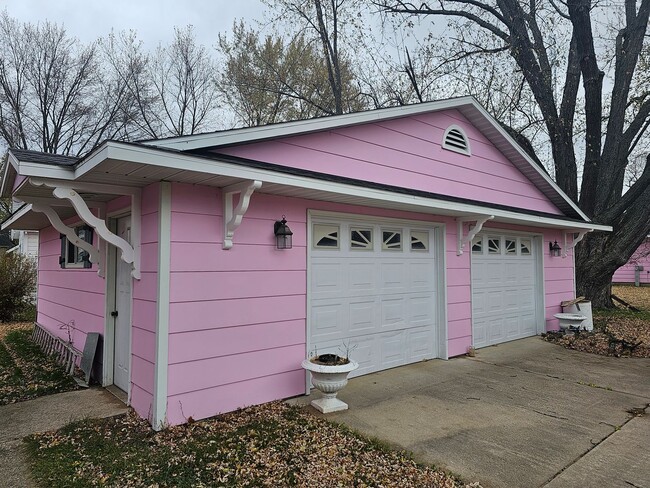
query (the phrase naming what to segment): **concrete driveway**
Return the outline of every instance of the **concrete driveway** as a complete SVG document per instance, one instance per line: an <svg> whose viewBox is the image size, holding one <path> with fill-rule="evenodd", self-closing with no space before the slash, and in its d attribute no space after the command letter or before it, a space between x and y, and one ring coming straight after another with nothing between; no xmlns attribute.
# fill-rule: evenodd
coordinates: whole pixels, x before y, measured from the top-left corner
<svg viewBox="0 0 650 488"><path fill-rule="evenodd" d="M485 487L564 486L650 487L650 363L650 359L610 358L567 350L534 337L479 350L476 358L458 358L447 361L434 360L353 379L339 397L351 405L348 411L327 415L328 419L343 423L359 431L413 452L418 460L447 469L469 481L479 481ZM646 415L636 416L628 412L638 408Z"/></svg>

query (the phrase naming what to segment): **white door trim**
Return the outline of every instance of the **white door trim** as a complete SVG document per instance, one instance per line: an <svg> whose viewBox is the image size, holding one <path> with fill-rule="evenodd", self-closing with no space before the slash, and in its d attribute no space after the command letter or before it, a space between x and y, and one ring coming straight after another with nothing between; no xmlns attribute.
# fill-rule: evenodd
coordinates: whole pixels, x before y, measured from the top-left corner
<svg viewBox="0 0 650 488"><path fill-rule="evenodd" d="M106 387L114 384L115 327L115 318L110 315L116 308L116 265L118 261L117 255L118 249L105 243L106 249L105 312L105 322L103 344L102 386ZM129 325L128 345L129 351L129 381L127 391L127 405L131 404L131 396L132 390L130 381L132 369L132 338L133 286L131 288L131 300L130 313L128 321ZM107 226L113 233L117 232L117 220L120 218L131 216L129 209L113 212L107 220ZM133 284L133 278L130 282Z"/></svg>
<svg viewBox="0 0 650 488"><path fill-rule="evenodd" d="M306 277L307 281L305 302L306 318L306 341L305 358L311 353L311 315L309 307L312 292L311 285L312 271L311 266L313 250L312 241L312 226L314 219L331 219L339 221L366 222L396 224L433 229L433 243L435 247L433 256L436 268L436 299L437 341L434 341L434 356L441 359L448 359L448 347L447 340L448 334L447 311L446 272L446 225L441 223L425 220L394 218L381 216L307 209L307 239L306 244L307 250ZM309 375L305 375L305 394L309 395L311 387Z"/></svg>

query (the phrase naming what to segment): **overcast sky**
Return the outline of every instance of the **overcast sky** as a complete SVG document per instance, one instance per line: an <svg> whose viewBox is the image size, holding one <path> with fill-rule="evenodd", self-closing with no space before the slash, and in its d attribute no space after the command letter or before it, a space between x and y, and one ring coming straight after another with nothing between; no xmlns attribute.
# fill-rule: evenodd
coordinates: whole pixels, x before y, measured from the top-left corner
<svg viewBox="0 0 650 488"><path fill-rule="evenodd" d="M0 10L6 9L10 16L21 21L37 22L47 20L60 24L64 24L68 33L84 42L92 41L107 34L113 29L117 31L132 29L138 31L138 37L149 47L154 47L160 42L167 43L172 39L174 26L193 25L199 42L207 46L215 46L218 32L230 31L234 19L243 18L249 20L262 20L264 7L259 0L0 0Z"/></svg>

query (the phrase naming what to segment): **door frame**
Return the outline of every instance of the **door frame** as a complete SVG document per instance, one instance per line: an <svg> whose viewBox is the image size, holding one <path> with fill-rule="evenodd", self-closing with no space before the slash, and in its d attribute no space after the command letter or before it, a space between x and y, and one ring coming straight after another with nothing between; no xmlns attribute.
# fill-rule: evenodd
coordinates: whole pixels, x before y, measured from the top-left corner
<svg viewBox="0 0 650 488"><path fill-rule="evenodd" d="M362 214L329 211L313 209L307 209L306 256L306 293L305 297L306 325L306 342L305 357L307 358L311 350L311 314L310 309L311 287L311 262L313 249L312 244L313 239L312 230L314 220L327 219L350 221L362 223L370 221L374 223L383 223L433 229L433 241L434 251L432 255L436 272L436 337L433 354L436 359L448 359L448 341L447 304L446 228L446 224L439 222L426 220L404 219ZM305 394L309 396L311 389L311 382L308 374L305 374Z"/></svg>
<svg viewBox="0 0 650 488"><path fill-rule="evenodd" d="M488 227L484 228L476 235L496 234L500 236L506 236L511 235L517 237L526 237L531 239L534 256L534 271L536 279L534 284L536 325L536 336L545 332L545 288L543 244L544 240L544 235L539 232L516 231L505 229ZM471 318L471 341L472 347L475 347L474 342L474 325L473 302L474 296L473 291L473 270L474 258L471 247L473 243L469 242L467 251L470 255L470 296Z"/></svg>
<svg viewBox="0 0 650 488"><path fill-rule="evenodd" d="M102 386L106 387L114 384L114 365L115 343L115 318L111 316L111 312L115 310L116 302L116 267L118 260L118 249L105 243L106 249L106 259L105 320L103 344ZM129 385L127 389L127 405L130 405L131 399L132 347L132 329L131 325L132 321L133 305L133 278L131 278L131 303L129 319L128 321L129 325L128 344L129 350ZM116 212L107 219L107 226L112 233L117 233L117 221L121 218L132 216L130 210L123 211Z"/></svg>

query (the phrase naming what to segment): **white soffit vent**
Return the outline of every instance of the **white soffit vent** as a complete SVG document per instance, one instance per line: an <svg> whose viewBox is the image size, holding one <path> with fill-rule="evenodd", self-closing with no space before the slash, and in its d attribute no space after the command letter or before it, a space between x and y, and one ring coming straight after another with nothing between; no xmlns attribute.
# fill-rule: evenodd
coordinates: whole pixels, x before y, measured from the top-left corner
<svg viewBox="0 0 650 488"><path fill-rule="evenodd" d="M443 137L442 148L467 155L471 155L471 153L468 139L463 129L456 125L451 125L446 130Z"/></svg>

